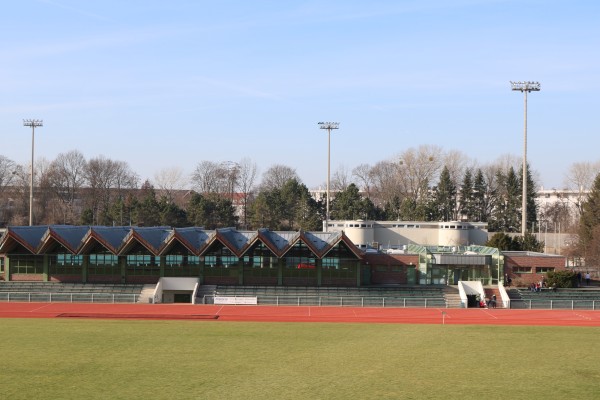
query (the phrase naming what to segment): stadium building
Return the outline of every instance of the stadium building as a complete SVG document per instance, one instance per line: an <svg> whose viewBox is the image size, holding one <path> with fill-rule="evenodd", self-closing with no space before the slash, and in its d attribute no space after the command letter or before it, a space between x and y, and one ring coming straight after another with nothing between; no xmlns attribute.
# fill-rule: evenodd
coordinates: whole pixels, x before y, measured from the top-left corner
<svg viewBox="0 0 600 400"><path fill-rule="evenodd" d="M408 242L391 246L402 230L413 231L418 229L406 227L390 228L386 234L383 226L365 222L364 227L336 226L343 229L326 232L278 232L262 229L255 231L240 231L232 228L205 230L201 228L70 226L57 225L8 227L0 241L0 276L6 281L27 281L138 284L157 284L161 278L176 277L192 278L202 285L328 286L351 287L382 285L456 285L460 281L477 281L484 285L497 285L503 281L505 272L524 282L538 280L548 272L565 268L565 257L535 253L504 253L495 248L469 243L480 235L479 228L468 229L469 224L441 225L437 229L426 229L431 235L449 239L445 243L434 245L412 243L415 237L400 236ZM388 248L369 246L385 237L390 237ZM362 233L356 236L356 229Z"/></svg>

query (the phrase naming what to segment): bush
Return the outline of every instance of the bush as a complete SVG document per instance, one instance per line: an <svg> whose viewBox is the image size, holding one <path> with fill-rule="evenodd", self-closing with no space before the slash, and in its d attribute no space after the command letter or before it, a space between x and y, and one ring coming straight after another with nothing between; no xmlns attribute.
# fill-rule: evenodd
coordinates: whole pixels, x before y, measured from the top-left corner
<svg viewBox="0 0 600 400"><path fill-rule="evenodd" d="M553 272L548 272L547 275L546 283L548 287L552 287L554 284L558 288L570 288L577 287L577 276L575 272L571 271L555 271Z"/></svg>

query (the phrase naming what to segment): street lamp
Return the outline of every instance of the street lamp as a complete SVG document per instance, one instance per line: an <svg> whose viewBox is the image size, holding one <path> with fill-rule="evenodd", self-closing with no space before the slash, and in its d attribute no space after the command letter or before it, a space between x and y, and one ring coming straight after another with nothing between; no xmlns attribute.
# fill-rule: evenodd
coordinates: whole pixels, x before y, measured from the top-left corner
<svg viewBox="0 0 600 400"><path fill-rule="evenodd" d="M43 120L29 119L23 119L23 125L27 127L32 127L32 137L31 156L30 187L29 222L29 226L33 226L33 193L34 171L34 145L35 127L43 127Z"/></svg>
<svg viewBox="0 0 600 400"><path fill-rule="evenodd" d="M523 162L523 181L522 185L523 189L522 196L522 221L521 226L522 236L525 236L527 225L527 93L534 91L540 91L541 86L539 82L525 81L514 82L510 81L513 91L520 91L524 93L524 139Z"/></svg>
<svg viewBox="0 0 600 400"><path fill-rule="evenodd" d="M329 231L328 230L329 215L330 189L330 137L332 129L339 129L339 122L318 122L320 129L326 129L328 132L328 150L327 171L326 206L326 215L325 232Z"/></svg>

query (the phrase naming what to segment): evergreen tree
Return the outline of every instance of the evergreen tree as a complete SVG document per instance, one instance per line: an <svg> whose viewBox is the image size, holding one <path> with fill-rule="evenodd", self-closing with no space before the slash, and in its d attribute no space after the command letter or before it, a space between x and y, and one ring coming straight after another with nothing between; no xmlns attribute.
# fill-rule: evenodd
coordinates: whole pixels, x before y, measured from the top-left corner
<svg viewBox="0 0 600 400"><path fill-rule="evenodd" d="M133 214L134 218L134 224L140 226L156 226L160 225L160 208L154 188L150 185L149 185L142 188L143 197L139 203L138 202Z"/></svg>
<svg viewBox="0 0 600 400"><path fill-rule="evenodd" d="M336 194L335 198L331 205L331 213L332 219L343 220L368 219L374 217L377 213L374 205L370 199L364 198L360 195L358 187L354 184L350 184L346 189Z"/></svg>
<svg viewBox="0 0 600 400"><path fill-rule="evenodd" d="M478 169L474 180L473 187L473 198L474 220L482 222L488 222L489 218L489 206L490 198L494 194L488 193L489 189L487 182L485 180L482 170Z"/></svg>
<svg viewBox="0 0 600 400"><path fill-rule="evenodd" d="M600 173L595 178L592 188L582 206L582 211L580 219L579 232L579 242L578 246L580 253L588 259L596 258L600 248L597 244L600 238L599 233L600 229Z"/></svg>
<svg viewBox="0 0 600 400"><path fill-rule="evenodd" d="M322 225L322 213L320 204L311 197L307 187L296 179L292 178L287 181L279 188L275 187L261 190L257 196L250 209L250 215L252 223L255 227L263 227L275 230L290 230L303 229L310 230L321 229Z"/></svg>
<svg viewBox="0 0 600 400"><path fill-rule="evenodd" d="M537 196L537 186L533 180L530 169L528 164L526 169L527 189L527 199L526 203L527 211L527 222L526 227L528 230L533 228L533 227L537 221L538 211L537 204L535 200ZM521 207L520 209L522 210L522 191L523 173L521 168L519 175ZM519 221L523 220L522 219L522 214L520 214Z"/></svg>
<svg viewBox="0 0 600 400"><path fill-rule="evenodd" d="M498 193L495 197L492 217L489 226L491 231L516 232L520 232L520 220L521 200L522 196L520 192L521 185L519 183L518 178L512 166L505 175L499 170L496 175L498 186Z"/></svg>
<svg viewBox="0 0 600 400"><path fill-rule="evenodd" d="M543 252L544 248L544 243L537 240L537 238L531 233L526 233L525 236L519 236L514 238L515 243L518 248L518 250L525 251L539 252Z"/></svg>
<svg viewBox="0 0 600 400"><path fill-rule="evenodd" d="M462 184L460 190L460 214L465 217L467 221L474 221L476 213L475 200L474 194L475 194L474 188L474 184L471 169L468 168L465 172Z"/></svg>
<svg viewBox="0 0 600 400"><path fill-rule="evenodd" d="M176 227L183 227L188 225L187 216L186 212L175 204L167 199L166 197L162 197L159 202L160 216L160 224L162 225Z"/></svg>
<svg viewBox="0 0 600 400"><path fill-rule="evenodd" d="M230 200L216 194L204 196L194 193L191 199L187 210L189 222L196 226L203 227L206 229L212 229L235 226L237 221L235 215L235 210Z"/></svg>
<svg viewBox="0 0 600 400"><path fill-rule="evenodd" d="M510 236L503 232L497 232L486 242L485 246L496 248L502 251L518 250L517 245Z"/></svg>
<svg viewBox="0 0 600 400"><path fill-rule="evenodd" d="M455 220L456 216L454 212L456 208L456 186L450 176L449 169L445 166L441 173L438 185L434 191L430 209L431 215L431 219L436 220L448 221Z"/></svg>

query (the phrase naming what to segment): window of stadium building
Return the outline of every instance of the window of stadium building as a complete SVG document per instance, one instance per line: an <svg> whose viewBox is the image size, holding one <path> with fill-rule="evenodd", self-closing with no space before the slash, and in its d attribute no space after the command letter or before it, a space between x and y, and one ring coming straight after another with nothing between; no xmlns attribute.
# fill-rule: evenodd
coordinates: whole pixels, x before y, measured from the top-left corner
<svg viewBox="0 0 600 400"><path fill-rule="evenodd" d="M127 272L128 276L160 276L160 271L159 258L152 255L141 253L136 254L131 254L127 255Z"/></svg>
<svg viewBox="0 0 600 400"><path fill-rule="evenodd" d="M88 269L88 275L115 275L120 274L120 268L118 264L118 256L108 252L103 253L98 253L90 254L90 259Z"/></svg>
<svg viewBox="0 0 600 400"><path fill-rule="evenodd" d="M79 275L82 273L83 257L82 255L76 255L65 253L58 253L60 254L49 255L49 268L50 274L55 275Z"/></svg>
<svg viewBox="0 0 600 400"><path fill-rule="evenodd" d="M514 273L521 274L528 274L532 273L532 267L516 266L512 268L512 272Z"/></svg>
<svg viewBox="0 0 600 400"><path fill-rule="evenodd" d="M555 270L555 268L553 267L536 267L536 272L539 273L543 273L554 272Z"/></svg>
<svg viewBox="0 0 600 400"><path fill-rule="evenodd" d="M234 277L238 275L238 265L239 259L223 248L222 254L218 254L206 255L204 258L204 277L221 277L225 276Z"/></svg>
<svg viewBox="0 0 600 400"><path fill-rule="evenodd" d="M255 256L244 256L243 259L244 271L244 275L255 277L276 277L277 275L278 259L275 257L253 255Z"/></svg>
<svg viewBox="0 0 600 400"><path fill-rule="evenodd" d="M192 255L177 254L165 255L165 263L166 267L164 272L165 276L199 276L200 272L200 257Z"/></svg>
<svg viewBox="0 0 600 400"><path fill-rule="evenodd" d="M12 255L10 258L10 274L42 274L44 269L43 266L43 256L39 256L27 254L25 255Z"/></svg>
<svg viewBox="0 0 600 400"><path fill-rule="evenodd" d="M356 260L341 260L337 258L327 257L322 259L322 277L341 278L351 278L355 276L356 270Z"/></svg>

